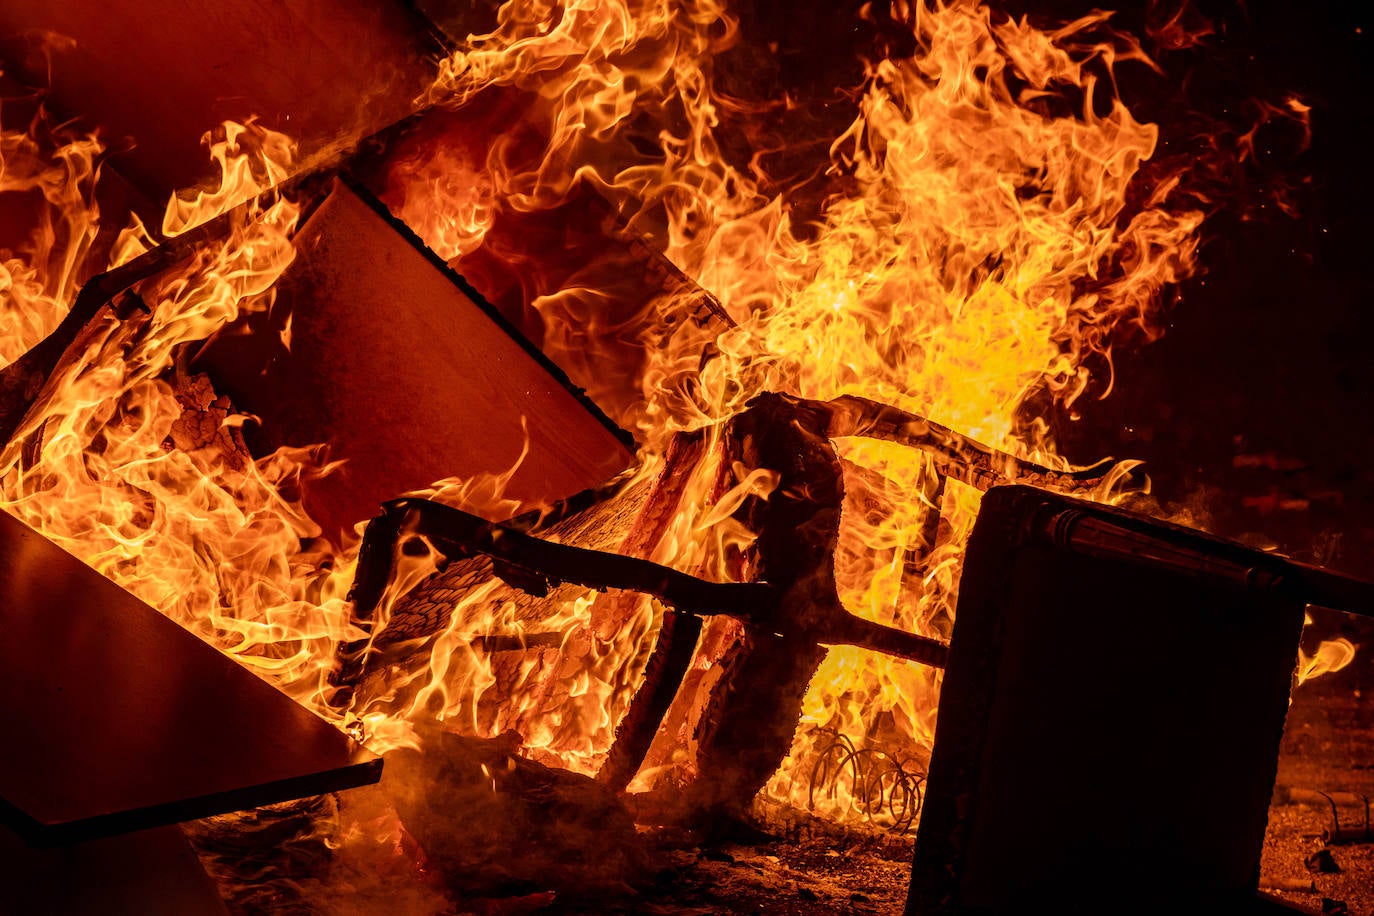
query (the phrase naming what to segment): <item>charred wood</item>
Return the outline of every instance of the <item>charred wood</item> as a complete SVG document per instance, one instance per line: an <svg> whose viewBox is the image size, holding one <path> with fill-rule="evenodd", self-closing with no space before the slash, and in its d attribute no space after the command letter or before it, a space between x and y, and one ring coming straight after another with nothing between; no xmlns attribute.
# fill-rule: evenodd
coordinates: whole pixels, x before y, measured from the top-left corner
<svg viewBox="0 0 1374 916"><path fill-rule="evenodd" d="M431 865L442 872L451 891L461 896L511 894L553 889L572 895L596 895L625 890L641 868L641 855L632 819L613 792L587 777L544 766L517 755L518 735L497 739L473 739L437 729L420 731L422 750L402 749L386 754L386 788L407 831L418 841Z"/></svg>
<svg viewBox="0 0 1374 916"><path fill-rule="evenodd" d="M135 285L186 259L203 244L226 236L232 225L281 192L275 189L178 236L172 238L125 264L90 279L83 285L66 316L48 336L0 372L0 444L8 442L28 415L55 371L81 354L98 316L105 312L117 321L126 307L145 308L135 295L121 300Z"/></svg>

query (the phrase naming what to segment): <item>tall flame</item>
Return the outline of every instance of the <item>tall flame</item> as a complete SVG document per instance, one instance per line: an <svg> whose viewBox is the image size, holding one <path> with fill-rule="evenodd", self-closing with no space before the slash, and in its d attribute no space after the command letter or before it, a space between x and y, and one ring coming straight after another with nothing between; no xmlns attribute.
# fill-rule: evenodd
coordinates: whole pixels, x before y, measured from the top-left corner
<svg viewBox="0 0 1374 916"><path fill-rule="evenodd" d="M446 63L434 98L461 106L495 85L536 94L527 117L547 141L541 157L521 159L498 140L478 173L481 186L494 187L497 213L553 207L581 180L609 197L631 226L655 239L678 268L719 299L738 325L715 340L717 354L687 387L676 367L696 359L702 341L676 337L643 374L642 405L633 415L651 449L668 430L714 426L766 389L825 399L855 393L922 414L1000 448L1060 466L1046 423L1027 408L1031 394L1069 406L1086 391L1093 363L1109 365L1114 329L1125 324L1157 335L1160 292L1192 271L1202 212L1170 199L1177 178L1140 188L1141 164L1153 155L1159 131L1136 120L1115 93L1115 68L1126 60L1151 65L1138 43L1107 28L1108 13L1095 13L1048 33L965 0L917 4L905 9L914 52L869 63L852 122L830 142L830 193L814 224L794 225L789 189L752 161L736 163L717 134L724 120L755 105L717 90L712 62L739 39L736 19L710 0L634 3L600 0L552 5L514 1L501 6L496 31L474 37ZM927 469L917 454L851 441L841 453L896 495L883 518L845 517L846 535L868 558L841 569L842 598L860 616L947 637L961 546L977 510L977 494L953 485L944 502L949 532L914 583L904 558L924 548L918 499ZM937 681L927 669L855 649L832 649L805 702L805 720L857 737L889 721L918 749L930 744ZM700 531L665 560L684 569L699 568ZM430 195L421 235L436 236L444 196ZM550 310L544 319L555 325L566 313ZM786 772L770 788L787 793Z"/></svg>
<svg viewBox="0 0 1374 916"><path fill-rule="evenodd" d="M738 20L714 0L508 0L497 12L497 26L445 61L428 101L458 108L501 86L526 98L527 110L480 155L452 146L406 163L394 188L398 214L459 270L505 213L549 210L582 186L605 196L625 223L722 304L735 325L712 340L686 327L664 337L653 321L679 307L680 288L646 304L640 333L656 342L620 415L644 443L641 489L661 470L671 433L706 429L708 440L757 393L773 390L821 399L854 394L893 404L1040 463L1063 466L1041 410L1049 402L1072 408L1123 328L1158 334L1160 292L1192 271L1202 213L1177 193L1179 175L1143 177L1159 131L1135 119L1114 88L1117 65L1151 61L1100 12L1047 32L965 0L896 4L910 53L869 61L862 82L834 98L856 100L802 180L767 173L767 151L807 139L763 132L745 152L730 133L755 113L786 111L791 100L746 100L719 89L715 64L741 42ZM329 716L325 679L339 644L357 640L344 599L355 557L319 546L315 525L283 494L295 477L316 471L303 451L243 461L228 431L217 448L171 448L189 408L227 431L245 420L204 397L178 367L179 354L244 312L272 307L273 285L291 262L298 204L270 194L237 211L231 236L138 290L148 314L102 315L81 358L60 373L15 441L43 444L35 463L13 446L0 463L0 504L145 600ZM443 714L473 732L520 729L527 752L591 771L608 745L662 615L641 600L611 633L588 592L568 588L538 625L575 659L499 673L474 641L486 632L523 632L522 605L484 571L487 579L459 598L424 667L407 671L393 693L357 710L378 749L409 741L409 720ZM853 492L868 492L877 511L845 511L841 598L856 614L913 631L948 637L963 542L978 508L977 492L950 483L938 545L927 544L922 503L931 471L918 453L872 443L840 442ZM40 190L44 203L34 236L19 253L0 252L0 357L13 359L50 329L69 305L99 219L89 191L97 175L98 139L64 135L46 152L27 133L3 132L0 192ZM805 699L804 720L857 739L880 734L899 753L921 755L930 745L939 679L929 669L858 650L832 649ZM767 493L771 469L739 467L724 487L709 460L688 474L687 494L652 559L698 574L729 576L728 554L750 538L729 510L748 493ZM298 168L291 139L252 124L226 124L209 148L221 180L168 203L160 234L173 237L280 183ZM597 290L567 288L540 301L551 356L581 363L601 344L572 323L595 308ZM795 775L818 754L803 732L769 794L804 803ZM154 242L139 222L123 233L110 261L124 264ZM824 172L824 204L803 221L792 197ZM500 473L488 481L446 482L445 487L500 495ZM434 568L423 549L403 569L408 584ZM482 697L499 691L505 708L494 714Z"/></svg>
<svg viewBox="0 0 1374 916"><path fill-rule="evenodd" d="M0 362L10 363L49 333L64 316L85 276L82 272L99 226L99 210L93 196L104 146L95 135L78 133L69 128L51 128L45 112L41 108L24 130L0 128L0 194L8 207L23 208L30 230L15 250L0 250Z"/></svg>

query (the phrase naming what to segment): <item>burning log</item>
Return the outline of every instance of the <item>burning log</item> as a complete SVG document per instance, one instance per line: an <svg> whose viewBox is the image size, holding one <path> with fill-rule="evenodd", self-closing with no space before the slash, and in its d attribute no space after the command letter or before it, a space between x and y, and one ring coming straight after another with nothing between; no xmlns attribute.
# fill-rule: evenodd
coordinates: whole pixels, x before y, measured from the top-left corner
<svg viewBox="0 0 1374 916"><path fill-rule="evenodd" d="M626 890L643 865L632 820L613 793L590 778L543 766L518 755L519 735L490 740L469 738L436 729L421 730L421 750L399 749L386 755L387 779L384 783L406 828L420 844L429 862L443 873L450 888L462 896L513 895L554 888L573 898Z"/></svg>

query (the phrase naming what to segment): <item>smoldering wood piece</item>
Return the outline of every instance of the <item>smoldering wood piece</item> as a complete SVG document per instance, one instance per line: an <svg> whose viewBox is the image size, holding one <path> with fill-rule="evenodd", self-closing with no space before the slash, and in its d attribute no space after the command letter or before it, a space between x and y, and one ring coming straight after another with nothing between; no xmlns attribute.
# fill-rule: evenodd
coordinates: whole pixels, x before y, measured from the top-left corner
<svg viewBox="0 0 1374 916"><path fill-rule="evenodd" d="M842 468L833 446L822 432L826 424L784 398L764 396L731 423L727 455L749 468L768 468L780 474L778 484L766 502L755 497L746 500L738 515L757 536L748 559L749 576L766 581L780 592L779 615L797 623L797 630L787 636L749 625L719 663L722 673L711 689L696 734L698 775L686 791L689 807L708 822L740 816L786 754L798 724L803 696L827 651L801 633L808 629L819 629L843 611L836 589L833 567L844 497Z"/></svg>
<svg viewBox="0 0 1374 916"><path fill-rule="evenodd" d="M180 828L234 913L292 912L307 911L311 903L304 886L328 874L342 839L339 812L343 795L332 793L191 821ZM351 801L358 794L377 791L375 787L350 791L347 796Z"/></svg>
<svg viewBox="0 0 1374 916"><path fill-rule="evenodd" d="M231 660L6 514L0 513L0 691L6 698L0 717L8 747L0 759L0 820L31 843L41 845L74 842L365 784L378 779L381 761L352 740Z"/></svg>
<svg viewBox="0 0 1374 916"><path fill-rule="evenodd" d="M329 459L345 462L335 472L303 484L303 503L333 540L375 514L385 500L450 477L465 479L509 473L502 495L526 508L550 503L610 479L633 462L628 439L547 360L525 341L479 296L364 193L337 182L295 236L298 257L284 277L274 310L223 330L192 369L205 372L240 408L261 418L261 426L246 433L256 451L327 442ZM480 513L494 511L476 495L467 506Z"/></svg>
<svg viewBox="0 0 1374 916"><path fill-rule="evenodd" d="M1206 905L1214 912L1247 912L1257 882L1266 822L1308 593L1298 567L1278 557L1118 510L1019 486L992 489L985 497L965 555L958 606L916 849L908 914L1002 913L1058 909L1067 886L1082 900L1110 900L1114 911L1151 913Z"/></svg>
<svg viewBox="0 0 1374 916"><path fill-rule="evenodd" d="M519 736L490 739L470 738L433 728L420 730L421 750L400 749L386 754L387 773L382 785L394 803L401 820L450 889L460 895L498 895L553 889L569 899L594 899L608 890L624 890L644 866L633 821L614 793L590 778L541 765L518 755Z"/></svg>
<svg viewBox="0 0 1374 916"><path fill-rule="evenodd" d="M174 190L195 185L211 167L200 138L223 121L254 118L299 142L302 162L326 156L333 145L370 134L410 113L416 98L433 77L438 46L430 37L427 24L403 3L356 4L337 0L259 0L198 7L169 0L13 0L0 5L0 32L9 36L50 34L72 39L74 44L52 53L51 67L35 43L30 54L7 61L5 69L23 74L33 85L52 85L49 105L66 118L85 118L122 149L113 158L114 166L152 199L164 202Z"/></svg>

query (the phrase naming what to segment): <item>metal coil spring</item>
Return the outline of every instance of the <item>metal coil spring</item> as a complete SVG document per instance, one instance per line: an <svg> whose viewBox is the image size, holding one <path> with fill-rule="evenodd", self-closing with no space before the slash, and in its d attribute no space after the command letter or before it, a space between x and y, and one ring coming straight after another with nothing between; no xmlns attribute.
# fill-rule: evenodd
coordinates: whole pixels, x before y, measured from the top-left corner
<svg viewBox="0 0 1374 916"><path fill-rule="evenodd" d="M891 833L906 834L914 828L922 803L926 773L884 751L858 747L850 737L829 728L819 728L814 731L819 752L811 769L808 791L808 808L814 812L818 789L833 800L837 797L842 777L848 771L854 802L870 823L884 824Z"/></svg>

